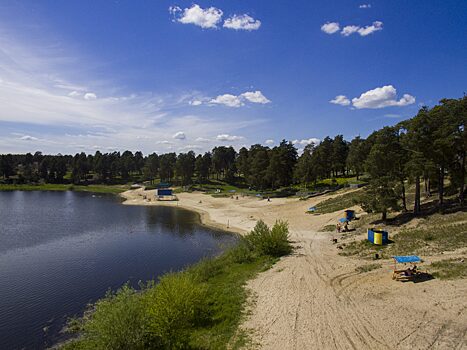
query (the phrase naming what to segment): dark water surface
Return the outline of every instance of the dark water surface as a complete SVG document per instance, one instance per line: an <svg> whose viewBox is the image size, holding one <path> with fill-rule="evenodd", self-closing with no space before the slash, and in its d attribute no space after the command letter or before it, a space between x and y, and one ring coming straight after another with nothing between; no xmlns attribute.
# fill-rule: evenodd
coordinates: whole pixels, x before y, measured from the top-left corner
<svg viewBox="0 0 467 350"><path fill-rule="evenodd" d="M217 254L227 245L233 244L235 237L200 225L198 214L176 208L123 206L116 196L74 192L14 192L0 192L0 349L41 349L49 346L61 338L59 331L68 317L81 314L87 303L95 301L104 295L108 288L116 289L127 281L134 285L140 280L145 281L156 277L167 271L180 269L199 260L203 257Z"/></svg>

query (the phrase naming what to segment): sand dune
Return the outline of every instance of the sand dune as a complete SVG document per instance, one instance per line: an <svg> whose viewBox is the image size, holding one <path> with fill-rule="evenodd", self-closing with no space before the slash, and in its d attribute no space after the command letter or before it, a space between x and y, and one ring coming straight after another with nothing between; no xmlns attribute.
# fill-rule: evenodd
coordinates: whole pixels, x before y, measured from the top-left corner
<svg viewBox="0 0 467 350"><path fill-rule="evenodd" d="M249 232L259 218L272 225L276 219L284 219L289 222L291 237L297 249L293 254L280 260L272 269L262 273L247 285L251 292L251 307L242 328L251 333L255 347L266 349L467 349L467 280L447 281L432 280L424 283L401 283L390 279L391 261L382 261L383 267L366 273L357 273L355 268L368 262L351 258L339 256L336 247L330 241L334 233L317 231L326 224L333 224L343 214L335 213L316 216L305 214L306 209L322 200L318 197L305 201L294 199L274 199L270 202L251 197L227 198L215 198L199 193L181 193L178 202L165 202L149 201L143 197L152 198L155 191L134 190L123 193L127 205L159 205L178 206L199 212L205 224L241 233Z"/></svg>

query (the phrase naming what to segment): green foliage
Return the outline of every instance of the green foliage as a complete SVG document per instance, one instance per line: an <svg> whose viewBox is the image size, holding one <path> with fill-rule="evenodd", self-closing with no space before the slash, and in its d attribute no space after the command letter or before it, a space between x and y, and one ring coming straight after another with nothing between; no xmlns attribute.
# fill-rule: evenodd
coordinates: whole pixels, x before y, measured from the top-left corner
<svg viewBox="0 0 467 350"><path fill-rule="evenodd" d="M292 250L288 237L289 239L288 222L276 221L271 230L263 221L259 220L254 229L245 238L253 248L253 249L263 255L269 255L273 257L278 257L289 254Z"/></svg>
<svg viewBox="0 0 467 350"><path fill-rule="evenodd" d="M147 329L151 343L156 344L161 348L170 349L184 349L188 348L193 328L200 326L206 320L208 308L206 304L207 291L205 286L196 280L194 274L183 273L170 274L163 276L157 285L146 292L144 297L147 301L147 311L149 319Z"/></svg>
<svg viewBox="0 0 467 350"><path fill-rule="evenodd" d="M467 278L467 264L464 260L458 259L447 259L443 260L430 264L429 267L430 271L433 271L433 276L442 279L452 279Z"/></svg>
<svg viewBox="0 0 467 350"><path fill-rule="evenodd" d="M119 185L93 185L83 186L77 185L55 184L37 184L39 185L25 184L18 185L10 184L0 184L0 191L12 191L16 190L23 191L75 191L82 192L105 193L110 193L117 194L125 191L129 189L129 186Z"/></svg>
<svg viewBox="0 0 467 350"><path fill-rule="evenodd" d="M358 201L358 196L359 196L358 192L352 191L354 192L350 192L324 200L316 205L316 213L330 213L347 209L355 205Z"/></svg>
<svg viewBox="0 0 467 350"><path fill-rule="evenodd" d="M290 252L290 246L287 240L288 230L286 223L278 221L271 230L263 223L258 223L254 243L248 238L241 238L238 244L217 258L205 259L184 271L163 276L157 284L150 282L140 292L125 286L115 293L110 293L103 299L96 303L93 312L78 321L74 320L69 327L77 330L80 336L76 339L63 345L64 349L163 349L218 349L237 348L248 342L247 335L237 330L243 316L247 293L244 287L246 281L258 273L271 267L277 256Z"/></svg>
<svg viewBox="0 0 467 350"><path fill-rule="evenodd" d="M81 326L78 328L82 335L81 339L65 345L63 349L113 349L117 350L136 349L145 349L145 334L144 330L146 323L145 302L142 295L127 285L125 285L115 293L108 292L106 297L100 300L94 305L94 309L87 318L83 319Z"/></svg>

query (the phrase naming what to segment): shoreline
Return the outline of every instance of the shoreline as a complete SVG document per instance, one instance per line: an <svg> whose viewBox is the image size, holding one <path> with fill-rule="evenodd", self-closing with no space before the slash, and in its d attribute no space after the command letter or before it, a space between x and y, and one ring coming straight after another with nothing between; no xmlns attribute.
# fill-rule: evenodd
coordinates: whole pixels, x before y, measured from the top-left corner
<svg viewBox="0 0 467 350"><path fill-rule="evenodd" d="M384 349L427 348L433 345L440 348L457 346L465 341L467 314L458 310L467 310L467 301L464 296L467 292L467 280L461 279L447 282L435 279L426 283L406 284L391 280L392 261L379 259L381 266L371 271L363 273L356 271L358 267L368 265L371 261L339 255L339 250L329 241L338 234L318 231L324 226L335 223L343 214L339 212L317 215L305 214L306 209L326 199L343 194L339 192L302 201L295 198L275 198L269 202L252 197L230 198L216 198L199 192L178 194L179 202L147 201L154 196L154 191L139 189L124 192L119 195L125 198L124 205L169 206L190 210L199 213L202 224L230 232L243 234L250 231L260 219L270 226L278 219L289 221L290 238L296 250L290 255L282 258L270 269L266 270L247 282L246 287L250 295L246 305L248 311L238 331L245 331L252 336L252 341L260 349L276 349L307 348L312 344L328 349L347 348L371 349L376 347ZM405 323L395 322L403 318ZM340 241L347 242L341 236ZM424 321L420 323L421 314Z"/></svg>

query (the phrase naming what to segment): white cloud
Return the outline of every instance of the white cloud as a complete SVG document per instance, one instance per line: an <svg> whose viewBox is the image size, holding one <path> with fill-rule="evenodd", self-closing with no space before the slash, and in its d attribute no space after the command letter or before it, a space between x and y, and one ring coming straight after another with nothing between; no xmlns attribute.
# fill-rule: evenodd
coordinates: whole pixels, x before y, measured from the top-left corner
<svg viewBox="0 0 467 350"><path fill-rule="evenodd" d="M262 92L258 90L253 92L246 92L241 94L237 96L236 95L228 94L220 95L215 98L210 100L208 104L222 104L229 107L233 107L237 108L245 105L245 101L258 104L266 104L272 102L267 98L266 98Z"/></svg>
<svg viewBox="0 0 467 350"><path fill-rule="evenodd" d="M169 7L169 11L175 18L179 22L185 24L193 24L199 26L203 28L217 28L217 26L221 20L223 15L223 11L215 7L211 7L204 9L197 4L193 4L192 7L183 9L183 11L179 6Z"/></svg>
<svg viewBox="0 0 467 350"><path fill-rule="evenodd" d="M198 100L193 100L188 103L193 106L198 106L202 104L202 101Z"/></svg>
<svg viewBox="0 0 467 350"><path fill-rule="evenodd" d="M231 29L240 30L245 30L250 31L259 29L261 25L261 21L255 19L246 14L242 14L244 15L234 15L228 18L224 21L223 27Z"/></svg>
<svg viewBox="0 0 467 350"><path fill-rule="evenodd" d="M166 140L161 140L163 141L157 141L156 144L170 144L170 142Z"/></svg>
<svg viewBox="0 0 467 350"><path fill-rule="evenodd" d="M197 142L201 142L205 143L210 142L210 139L205 138L201 137L199 137L194 140Z"/></svg>
<svg viewBox="0 0 467 350"><path fill-rule="evenodd" d="M321 30L326 33L329 34L333 34L339 31L340 30L340 26L339 23L335 22L327 22L321 26Z"/></svg>
<svg viewBox="0 0 467 350"><path fill-rule="evenodd" d="M380 87L363 93L357 98L353 98L352 101L353 106L358 109L376 109L393 106L404 106L409 105L415 103L415 97L408 94L404 94L403 97L397 100L397 92L395 88L391 85Z"/></svg>
<svg viewBox="0 0 467 350"><path fill-rule="evenodd" d="M186 138L186 136L184 132L180 131L178 132L176 132L172 137L175 139L181 140L185 140Z"/></svg>
<svg viewBox="0 0 467 350"><path fill-rule="evenodd" d="M29 135L25 135L21 137L18 139L22 140L31 141L35 141L39 139L37 138Z"/></svg>
<svg viewBox="0 0 467 350"><path fill-rule="evenodd" d="M366 36L371 34L377 31L379 31L383 29L383 22L379 21L375 21L372 25L364 27L359 29L358 32L361 36Z"/></svg>
<svg viewBox="0 0 467 350"><path fill-rule="evenodd" d="M96 94L94 93L88 93L84 94L84 99L87 100L96 100L97 98Z"/></svg>
<svg viewBox="0 0 467 350"><path fill-rule="evenodd" d="M238 136L226 134L219 134L221 135L217 135L216 139L219 141L224 141L222 142L231 141L239 141L245 139L241 136Z"/></svg>
<svg viewBox="0 0 467 350"><path fill-rule="evenodd" d="M272 139L266 139L264 143L268 145L270 145L274 144L275 141Z"/></svg>
<svg viewBox="0 0 467 350"><path fill-rule="evenodd" d="M300 145L305 146L310 144L314 144L316 145L320 143L320 140L317 138L311 138L307 139L297 140L297 139L292 141L292 144L296 145Z"/></svg>
<svg viewBox="0 0 467 350"><path fill-rule="evenodd" d="M361 36L367 36L377 31L381 31L383 28L383 22L379 21L374 21L372 25L370 25L363 27L358 26L354 25L350 25L346 26L342 29L341 34L344 36L349 36L355 33L357 33Z"/></svg>
<svg viewBox="0 0 467 350"><path fill-rule="evenodd" d="M220 95L210 101L211 104L222 104L229 107L233 107L237 108L243 106L244 104L239 97L231 94L223 94L225 95Z"/></svg>
<svg viewBox="0 0 467 350"><path fill-rule="evenodd" d="M341 34L344 36L348 36L359 31L361 28L361 27L354 25L350 25L346 26L342 29Z"/></svg>
<svg viewBox="0 0 467 350"><path fill-rule="evenodd" d="M371 8L371 4L362 4L358 6L360 7L358 8L365 9Z"/></svg>
<svg viewBox="0 0 467 350"><path fill-rule="evenodd" d="M331 103L339 105L344 106L350 105L351 102L350 101L345 95L339 95L334 98L335 99L328 101Z"/></svg>
<svg viewBox="0 0 467 350"><path fill-rule="evenodd" d="M240 95L242 97L253 103L266 104L272 102L264 96L261 91L256 91L254 92L246 92Z"/></svg>

